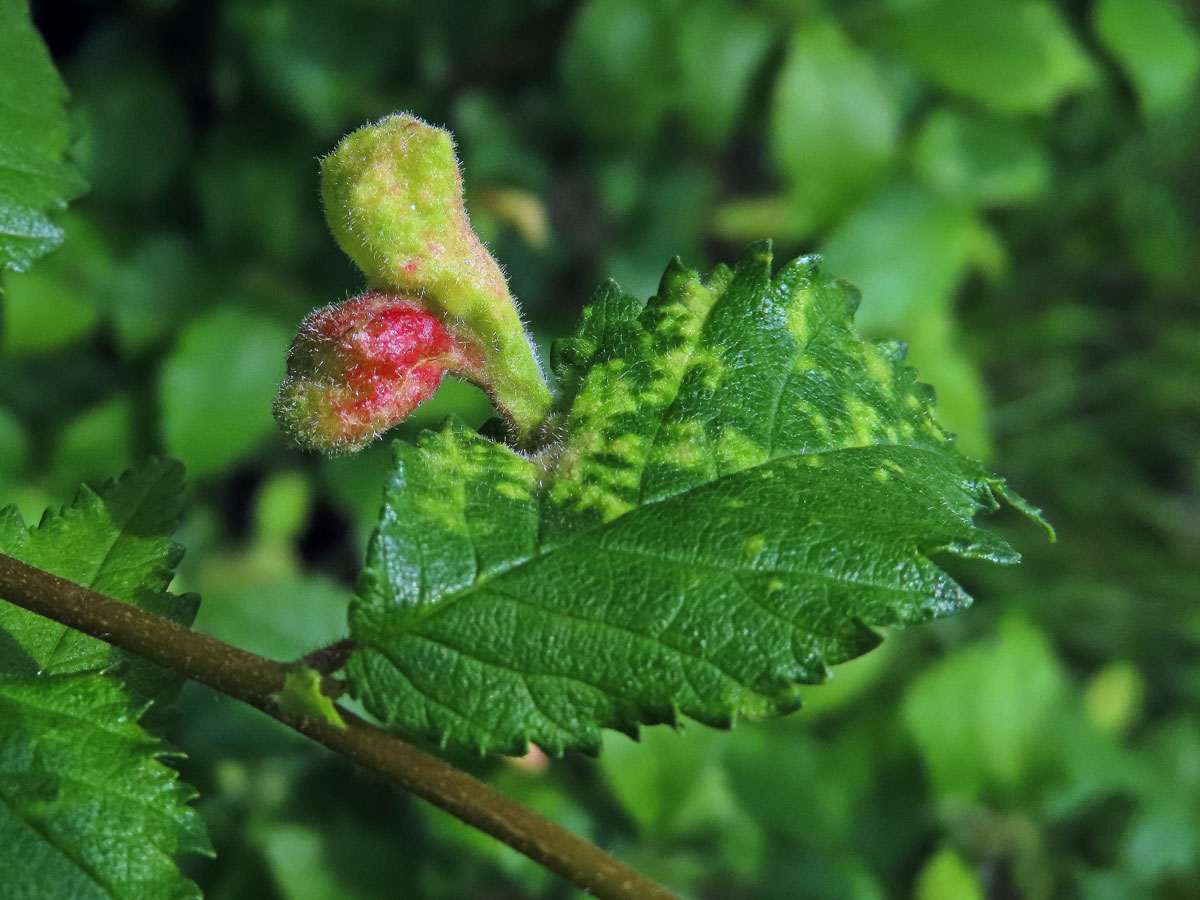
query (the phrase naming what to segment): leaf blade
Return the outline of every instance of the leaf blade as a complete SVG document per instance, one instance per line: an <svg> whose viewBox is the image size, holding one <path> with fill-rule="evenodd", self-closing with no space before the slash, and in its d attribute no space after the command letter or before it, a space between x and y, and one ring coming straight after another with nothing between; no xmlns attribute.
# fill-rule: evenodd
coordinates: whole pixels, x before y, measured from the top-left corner
<svg viewBox="0 0 1200 900"><path fill-rule="evenodd" d="M84 485L72 505L59 511L47 511L37 528L27 529L12 510L7 531L0 529L0 550L66 579L189 625L196 614L197 598L170 594L167 589L183 550L171 540L181 507L184 482L183 467L175 460L150 460L139 469L130 471L94 491ZM48 672L95 671L121 664L124 679L141 687L147 699L175 684L156 667L129 656L103 642L5 603L0 609L0 628L25 649L39 670Z"/></svg>
<svg viewBox="0 0 1200 900"><path fill-rule="evenodd" d="M201 821L188 802L196 795L162 760L172 754L138 724L155 699L163 699L177 689L177 679L147 663L130 658L110 646L7 603L0 603L0 790L0 871L14 896L65 896L119 900L199 898L199 888L181 873L174 859L183 853L212 853ZM178 462L154 460L95 491L81 489L74 504L56 513L47 512L38 528L28 529L14 508L0 511L0 551L187 624L195 613L194 598L171 596L166 590L181 552L172 541L184 478Z"/></svg>
<svg viewBox="0 0 1200 900"><path fill-rule="evenodd" d="M34 260L56 248L62 241L62 232L47 214L59 209L83 191L85 185L74 166L63 160L70 141L70 126L64 106L68 93L31 21L27 5L21 0L0 1L0 60L4 60L0 82L0 268L24 272Z"/></svg>
<svg viewBox="0 0 1200 900"><path fill-rule="evenodd" d="M959 455L932 417L930 390L916 381L897 347L864 343L850 327L857 292L820 274L816 259L799 259L772 277L769 245L759 245L733 269L719 267L707 280L673 263L657 295L635 316L624 295L611 288L556 358L572 393L564 443L557 458L529 459L454 424L415 447L398 446L398 469L386 486L384 511L351 612L351 633L359 645L346 670L351 688L374 714L398 729L457 745L519 754L531 740L550 752L596 749L602 727L634 732L640 724L675 722L681 714L717 727L797 708L799 685L823 681L828 666L869 650L881 640L873 628L918 622L962 608L970 599L930 558L936 552L1014 563L1016 555L1002 539L976 528L972 518L1009 497L1003 482Z"/></svg>
<svg viewBox="0 0 1200 900"><path fill-rule="evenodd" d="M104 898L200 897L195 885L183 880L173 858L180 853L211 851L197 815L186 803L195 793L158 759L164 755L161 746L135 723L140 710L114 680L88 672L27 678L0 675L0 716L6 724L0 750L0 870L5 872L6 887L21 896Z"/></svg>

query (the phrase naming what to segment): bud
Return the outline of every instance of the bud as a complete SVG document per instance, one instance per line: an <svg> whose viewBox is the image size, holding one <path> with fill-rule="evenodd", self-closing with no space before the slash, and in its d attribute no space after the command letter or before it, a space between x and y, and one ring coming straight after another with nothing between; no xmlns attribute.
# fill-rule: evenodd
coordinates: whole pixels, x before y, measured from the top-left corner
<svg viewBox="0 0 1200 900"><path fill-rule="evenodd" d="M286 377L275 400L274 413L281 426L302 447L332 452L359 450L379 434L408 417L417 406L433 394L447 371L469 378L479 373L480 363L472 351L458 341L413 297L374 291L316 311L305 320L289 352Z"/></svg>
<svg viewBox="0 0 1200 900"><path fill-rule="evenodd" d="M548 415L552 399L502 270L473 231L463 203L462 180L451 134L406 113L387 117L348 135L322 163L322 193L327 221L340 246L365 273L370 287L409 295L437 317L459 346L472 348L480 364L470 378L482 387L525 439Z"/></svg>

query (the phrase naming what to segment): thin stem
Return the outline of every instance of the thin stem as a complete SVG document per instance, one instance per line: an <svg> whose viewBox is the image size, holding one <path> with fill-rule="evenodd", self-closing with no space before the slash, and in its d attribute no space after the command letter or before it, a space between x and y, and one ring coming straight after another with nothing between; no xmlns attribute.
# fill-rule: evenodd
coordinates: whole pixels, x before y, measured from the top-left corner
<svg viewBox="0 0 1200 900"><path fill-rule="evenodd" d="M334 643L318 649L300 658L295 664L313 669L319 673L326 676L338 671L344 667L356 646L356 642L351 638L345 638Z"/></svg>
<svg viewBox="0 0 1200 900"><path fill-rule="evenodd" d="M318 719L289 717L276 706L270 695L281 690L292 665L257 656L153 614L0 554L0 594L5 600L149 660L189 680L196 680L253 706L343 756L354 761L512 847L601 900L680 900L677 896L628 867L594 845L574 835L467 774L340 708L346 726L343 730Z"/></svg>

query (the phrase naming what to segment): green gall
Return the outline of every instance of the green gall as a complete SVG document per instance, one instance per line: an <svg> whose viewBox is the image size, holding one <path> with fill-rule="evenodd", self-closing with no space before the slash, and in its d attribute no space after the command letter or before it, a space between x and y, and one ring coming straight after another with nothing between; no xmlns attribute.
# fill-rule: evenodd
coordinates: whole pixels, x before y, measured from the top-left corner
<svg viewBox="0 0 1200 900"><path fill-rule="evenodd" d="M322 162L322 193L327 221L338 243L366 275L370 287L414 296L444 324L455 340L476 350L483 364L475 380L491 397L522 438L526 438L548 417L552 398L501 268L472 229L463 201L462 178L451 134L408 114L395 114L351 133Z"/></svg>

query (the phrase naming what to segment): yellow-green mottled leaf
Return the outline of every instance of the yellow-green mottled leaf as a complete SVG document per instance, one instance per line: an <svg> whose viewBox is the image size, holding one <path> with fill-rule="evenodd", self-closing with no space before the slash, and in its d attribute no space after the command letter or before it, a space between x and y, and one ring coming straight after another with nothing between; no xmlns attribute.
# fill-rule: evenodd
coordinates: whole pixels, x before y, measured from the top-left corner
<svg viewBox="0 0 1200 900"><path fill-rule="evenodd" d="M792 261L773 276L770 248L761 244L734 268L720 267L705 278L674 263L651 301L641 304L612 284L603 288L576 335L556 347L554 365L562 385L563 441L534 459L452 423L414 447L401 443L349 621L358 649L348 664L347 681L369 710L398 730L455 745L517 753L531 741L550 751L597 748L602 727L635 732L639 724L673 722L682 714L714 726L786 712L799 706L799 686L823 681L829 666L863 653L880 642L875 627L916 623L963 608L970 597L929 558L939 552L1012 563L1018 557L1001 538L977 528L972 517L1006 499L1031 512L1002 482L959 454L932 416L932 391L918 382L896 345L865 342L851 328L858 292L823 273L813 257Z"/></svg>

